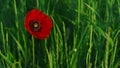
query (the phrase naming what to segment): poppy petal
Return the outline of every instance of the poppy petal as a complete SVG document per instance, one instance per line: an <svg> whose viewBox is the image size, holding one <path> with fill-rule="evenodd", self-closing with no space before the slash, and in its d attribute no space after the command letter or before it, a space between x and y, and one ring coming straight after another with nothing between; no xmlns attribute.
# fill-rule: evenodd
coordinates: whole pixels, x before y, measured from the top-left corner
<svg viewBox="0 0 120 68"><path fill-rule="evenodd" d="M52 19L51 21L50 17L47 16L47 15L36 9L32 9L34 10L29 11L26 16L24 25L26 29L27 29L30 34L39 39L44 39L48 37L50 33L51 27L52 29ZM42 27L39 29L41 30L35 31L32 30L34 27L33 25L32 27L29 25L31 21L37 21L37 23L41 25L38 26ZM31 29L31 28L32 28L32 29Z"/></svg>

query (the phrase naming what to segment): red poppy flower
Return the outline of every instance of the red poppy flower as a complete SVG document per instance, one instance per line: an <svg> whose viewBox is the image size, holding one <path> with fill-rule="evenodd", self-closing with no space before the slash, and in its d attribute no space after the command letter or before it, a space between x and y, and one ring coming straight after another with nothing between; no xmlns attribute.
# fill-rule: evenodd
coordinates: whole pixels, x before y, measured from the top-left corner
<svg viewBox="0 0 120 68"><path fill-rule="evenodd" d="M52 27L52 21L47 15L36 9L32 9L34 10L29 11L26 16L24 25L26 29L27 29L30 34L39 39L44 39L48 37L50 33L50 31Z"/></svg>

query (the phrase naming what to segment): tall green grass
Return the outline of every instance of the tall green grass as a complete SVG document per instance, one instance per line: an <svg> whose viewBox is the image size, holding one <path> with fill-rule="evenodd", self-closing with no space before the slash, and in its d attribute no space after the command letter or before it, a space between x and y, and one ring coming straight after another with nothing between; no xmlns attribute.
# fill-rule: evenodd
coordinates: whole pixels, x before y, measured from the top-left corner
<svg viewBox="0 0 120 68"><path fill-rule="evenodd" d="M120 66L120 55L119 57L120 51L120 42L119 44L120 38L120 1L118 0L65 0L10 0L3 0L5 1L0 0L0 33L0 68L119 68ZM29 10L36 8L40 10L49 16L50 16L53 22L53 26L49 37L44 40L41 40L37 39L30 35L24 27L24 20L27 13Z"/></svg>

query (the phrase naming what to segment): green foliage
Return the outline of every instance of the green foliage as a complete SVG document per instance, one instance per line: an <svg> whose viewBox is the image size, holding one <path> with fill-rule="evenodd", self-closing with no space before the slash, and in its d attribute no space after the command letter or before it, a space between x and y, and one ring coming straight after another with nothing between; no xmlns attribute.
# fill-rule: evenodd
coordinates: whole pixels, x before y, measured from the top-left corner
<svg viewBox="0 0 120 68"><path fill-rule="evenodd" d="M119 68L120 66L120 55L119 57L120 51L120 20L120 0L0 0L0 53L0 68ZM40 40L35 38L28 33L24 27L24 20L27 12L35 8L36 8L40 10L49 16L50 16L53 22L53 27L50 35L49 38L48 38L44 40Z"/></svg>

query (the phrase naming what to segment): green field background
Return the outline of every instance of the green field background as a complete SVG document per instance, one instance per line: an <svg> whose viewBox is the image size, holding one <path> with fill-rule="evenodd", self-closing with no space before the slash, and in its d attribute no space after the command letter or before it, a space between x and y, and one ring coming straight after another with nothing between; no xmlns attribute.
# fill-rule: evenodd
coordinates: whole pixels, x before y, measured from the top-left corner
<svg viewBox="0 0 120 68"><path fill-rule="evenodd" d="M0 68L120 68L120 0L0 0ZM27 12L28 12L33 9L38 9L49 16L52 20L53 22L53 26L49 37L43 40L37 39L28 33L24 26L24 23Z"/></svg>

